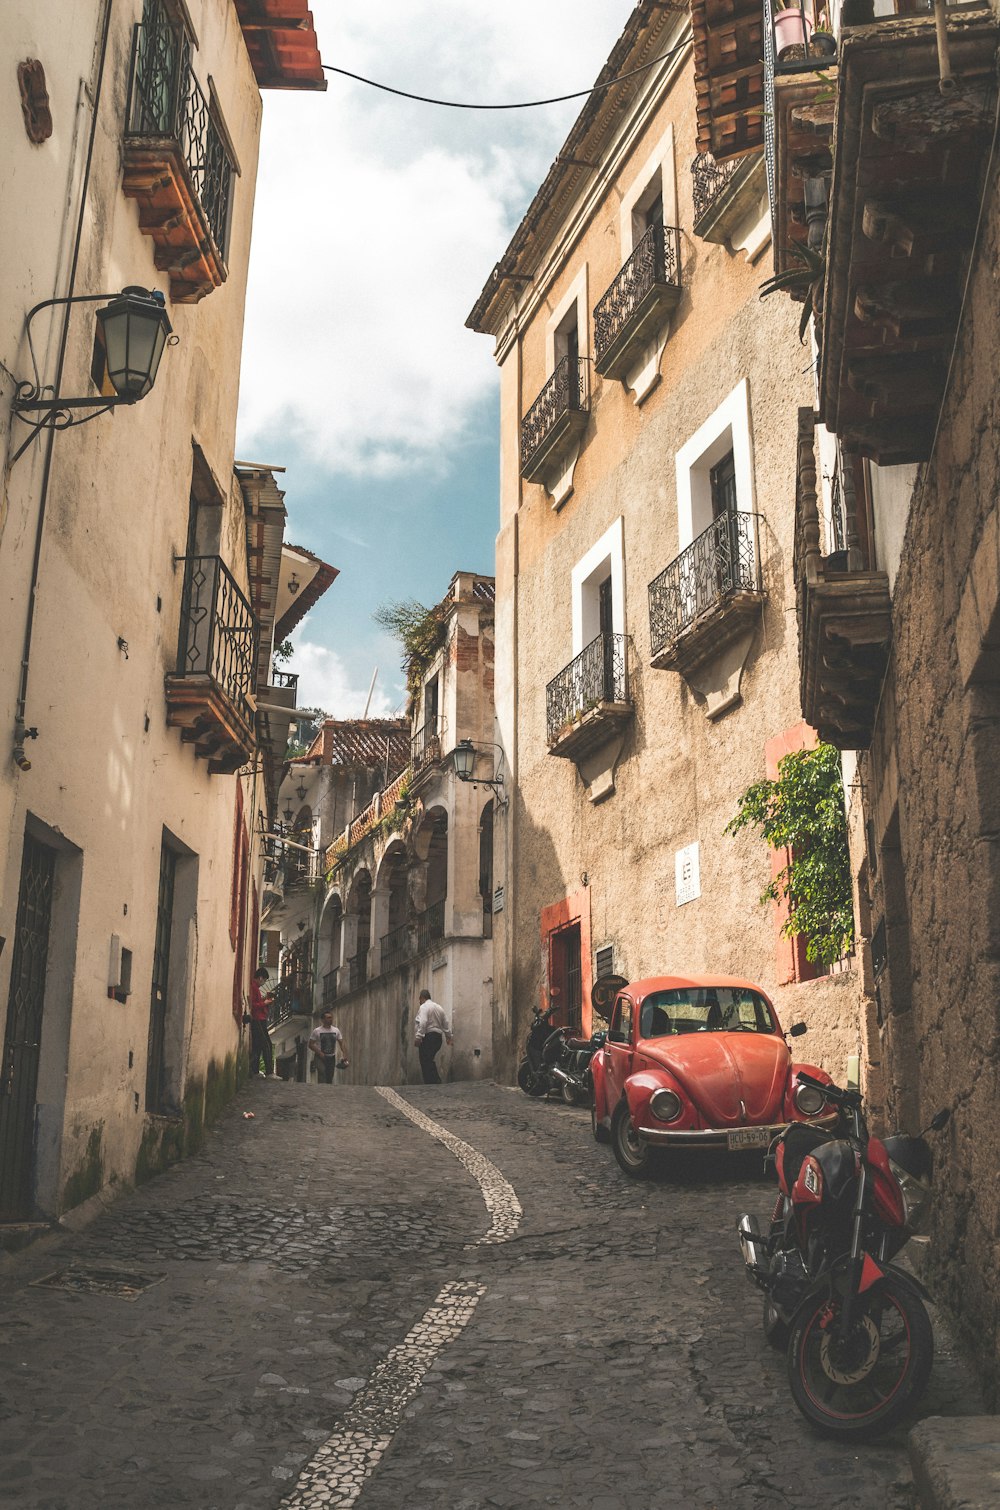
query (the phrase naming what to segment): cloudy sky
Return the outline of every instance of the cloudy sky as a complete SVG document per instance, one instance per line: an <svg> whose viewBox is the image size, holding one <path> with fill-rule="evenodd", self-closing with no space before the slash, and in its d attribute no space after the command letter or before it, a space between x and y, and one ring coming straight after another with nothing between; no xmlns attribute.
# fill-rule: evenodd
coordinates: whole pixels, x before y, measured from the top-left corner
<svg viewBox="0 0 1000 1510"><path fill-rule="evenodd" d="M372 612L386 598L437 602L456 569L491 573L498 513L497 376L490 339L464 330L464 320L584 101L526 111L468 112L413 104L332 74L326 95L266 92L243 361L238 456L284 466L289 540L312 548L342 573L299 631L293 668L300 673L300 705L320 705L336 717L361 714L374 667L380 668L371 713L395 712L405 698L397 648L372 622ZM633 0L507 0L503 6L448 0L312 0L323 61L413 92L451 99L500 102L560 94L592 85L630 12Z"/></svg>

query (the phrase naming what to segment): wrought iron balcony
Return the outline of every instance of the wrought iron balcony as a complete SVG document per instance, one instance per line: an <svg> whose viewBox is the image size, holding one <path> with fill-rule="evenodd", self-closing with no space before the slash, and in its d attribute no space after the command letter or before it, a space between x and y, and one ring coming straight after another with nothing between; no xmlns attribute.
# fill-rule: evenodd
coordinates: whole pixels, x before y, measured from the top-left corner
<svg viewBox="0 0 1000 1510"><path fill-rule="evenodd" d="M309 1010L302 1007L301 1002L296 1002L296 988L290 980L280 981L268 1006L267 1026L271 1030L290 1018L295 1012L297 1007L301 1010Z"/></svg>
<svg viewBox="0 0 1000 1510"><path fill-rule="evenodd" d="M417 953L424 952L443 939L445 920L445 899L441 899L426 908L417 918Z"/></svg>
<svg viewBox="0 0 1000 1510"><path fill-rule="evenodd" d="M624 378L644 349L659 335L681 296L680 252L679 229L654 223L647 229L623 267L594 310L595 346L595 367L600 374L613 378Z"/></svg>
<svg viewBox="0 0 1000 1510"><path fill-rule="evenodd" d="M331 1007L337 999L338 989L338 967L324 974L322 986L322 1005L325 1010Z"/></svg>
<svg viewBox="0 0 1000 1510"><path fill-rule="evenodd" d="M828 556L822 555L813 410L799 408L794 569L799 636L800 690L803 716L817 731L821 739L841 749L866 749L870 743L891 641L891 598L887 574L866 568L856 527L850 470L843 470L843 491L836 501L841 516L845 547ZM833 514L833 543L837 544L837 514Z"/></svg>
<svg viewBox="0 0 1000 1510"><path fill-rule="evenodd" d="M733 250L746 249L751 256L761 233L757 228L768 209L764 155L760 151L719 163L708 153L700 153L691 163L692 190L694 213L693 231L700 239L718 244L731 244Z"/></svg>
<svg viewBox="0 0 1000 1510"><path fill-rule="evenodd" d="M546 690L546 727L549 752L554 755L575 759L582 757L605 742L622 728L632 714L627 671L627 638L624 634L600 634L556 676L548 684Z"/></svg>
<svg viewBox="0 0 1000 1510"><path fill-rule="evenodd" d="M410 955L414 929L410 923L403 923L387 932L380 940L380 963L381 973L386 973L403 964Z"/></svg>
<svg viewBox="0 0 1000 1510"><path fill-rule="evenodd" d="M567 356L557 363L552 375L522 421L520 440L521 474L528 481L545 481L556 470L567 449L585 428L589 414L588 362L581 358Z"/></svg>
<svg viewBox="0 0 1000 1510"><path fill-rule="evenodd" d="M692 666L723 649L760 614L761 592L757 537L758 516L750 513L725 511L649 584L650 634L653 666L687 673Z"/></svg>
<svg viewBox="0 0 1000 1510"><path fill-rule="evenodd" d="M442 757L442 724L438 717L422 725L411 738L411 766L414 779L429 768L433 768L440 764Z"/></svg>
<svg viewBox="0 0 1000 1510"><path fill-rule="evenodd" d="M166 678L167 724L182 728L182 739L195 745L195 754L208 759L210 773L231 773L245 763L255 748L253 697L258 629L253 609L221 558L214 556L182 557L185 569L182 597L177 671Z"/></svg>
<svg viewBox="0 0 1000 1510"><path fill-rule="evenodd" d="M160 1L145 6L144 19L134 27L129 97L124 147L124 193L138 201L140 230L154 238L156 268L170 273L172 300L194 303L225 281L235 170L232 155L207 98L193 74L189 36Z"/></svg>
<svg viewBox="0 0 1000 1510"><path fill-rule="evenodd" d="M368 982L368 953L366 949L347 961L348 969L348 990L354 991Z"/></svg>
<svg viewBox="0 0 1000 1510"><path fill-rule="evenodd" d="M298 673L284 672L279 671L275 668L272 672L272 686L279 689L297 691Z"/></svg>

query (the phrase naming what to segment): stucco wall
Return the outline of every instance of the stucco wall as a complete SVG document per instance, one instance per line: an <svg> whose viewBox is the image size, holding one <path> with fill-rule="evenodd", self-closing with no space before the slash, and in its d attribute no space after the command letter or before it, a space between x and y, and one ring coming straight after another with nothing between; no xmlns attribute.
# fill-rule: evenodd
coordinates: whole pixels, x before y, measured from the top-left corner
<svg viewBox="0 0 1000 1510"><path fill-rule="evenodd" d="M497 1073L512 1076L532 1006L543 997L545 954L539 921L543 910L586 887L593 949L613 943L615 971L632 978L676 971L716 971L751 977L772 994L784 1023L805 1019L811 1030L796 1052L841 1077L859 1046L857 987L852 973L799 986L781 984L773 919L758 901L770 879L770 855L756 835L724 836L743 789L765 775L765 742L801 720L791 564L794 506L795 404L811 400L807 353L796 339L797 311L785 299L758 300L770 256L756 263L693 236L690 163L695 154L693 89L688 66L639 133L634 131L634 144L606 196L595 208L540 299L520 311L519 339L502 349L504 456L497 582L499 728L516 749L517 788L508 856L513 896L497 924ZM549 319L587 264L589 313L622 267L621 207L644 164L672 129L683 290L661 361L659 384L639 407L625 383L592 375L591 411L569 498L558 510L542 486L521 481L516 468L517 412L525 413L544 380ZM707 719L704 702L676 671L652 670L647 586L688 542L679 515L676 454L744 381L748 392L753 469L751 506L759 515L764 601L742 680L742 701L714 722ZM614 794L594 806L573 761L548 753L545 686L573 657L572 568L619 518L624 541L625 622L634 713L614 772ZM675 853L696 841L700 845L701 896L678 907L675 892Z"/></svg>
<svg viewBox="0 0 1000 1510"><path fill-rule="evenodd" d="M881 1034L889 1121L918 1131L942 1105L953 1107L952 1124L935 1142L937 1190L930 1259L936 1289L958 1314L984 1368L995 1404L1000 1372L997 1329L1000 1324L1000 1192L996 1179L1000 1150L997 1110L1000 1087L1000 812L997 807L1000 716L1000 417L996 384L996 355L1000 342L995 272L1000 258L1000 207L995 175L984 205L982 232L934 455L918 475L893 597L893 654L872 750L860 763L880 853L871 886L874 918L886 917L888 964L879 984L885 1026Z"/></svg>
<svg viewBox="0 0 1000 1510"><path fill-rule="evenodd" d="M0 663L0 934L13 938L25 822L65 847L58 947L76 954L57 991L50 971L38 1097L38 1203L53 1213L110 1180L131 1178L179 1152L203 1114L234 1083L240 1035L232 1009L234 954L228 935L237 777L215 775L166 721L163 675L176 669L182 584L195 442L218 488L217 547L244 588L248 580L242 501L231 485L236 403L261 104L234 7L225 0L193 0L189 7L199 40L193 67L204 89L212 78L238 161L226 282L196 306L171 303L168 278L155 269L153 241L139 230L137 206L121 189L121 154L134 21L142 14L141 0L113 6L75 291L100 294L132 283L163 290L178 343L165 351L154 390L140 404L54 438L41 545L26 716L39 735L30 745L31 770L17 772L9 758L47 442L43 437L6 473L0 535L0 617L7 654ZM0 261L0 445L13 424L17 445L27 431L9 416L11 373L26 375L23 318L31 302L67 292L69 243L75 233L95 78L99 7L41 0L5 19L4 155L0 185L6 207ZM169 1051L183 1060L176 1084L185 1120L177 1127L143 1113L160 846L165 828L181 853L190 906L175 928L171 968L177 991ZM55 127L50 141L32 147L20 121L13 67L22 56L39 57L49 80ZM62 387L67 394L88 393L94 311L85 305L73 318ZM133 991L125 1004L107 998L111 935L133 951ZM12 949L7 946L0 971L0 1011L6 999ZM53 355L42 326L45 378L52 381ZM247 783L246 812L252 815L263 798Z"/></svg>

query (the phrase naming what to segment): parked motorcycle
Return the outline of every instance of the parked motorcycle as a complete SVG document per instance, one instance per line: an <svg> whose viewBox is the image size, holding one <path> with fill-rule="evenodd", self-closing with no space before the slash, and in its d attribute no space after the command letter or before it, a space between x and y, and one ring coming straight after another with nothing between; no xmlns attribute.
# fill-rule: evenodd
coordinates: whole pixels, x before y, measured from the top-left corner
<svg viewBox="0 0 1000 1510"><path fill-rule="evenodd" d="M749 1278L764 1291L764 1331L772 1345L786 1346L789 1384L797 1407L812 1424L829 1435L859 1439L876 1436L892 1428L916 1402L928 1382L933 1360L933 1331L922 1300L930 1298L920 1282L892 1262L919 1225L931 1198L932 1155L925 1136L895 1134L882 1140L869 1136L859 1092L822 1083L800 1070L798 1079L816 1093L816 1111L824 1099L841 1110L841 1134L793 1122L771 1145L780 1188L768 1235L762 1235L755 1217L743 1214L739 1223L740 1242ZM943 1129L951 1114L946 1109L935 1116L926 1132Z"/></svg>
<svg viewBox="0 0 1000 1510"><path fill-rule="evenodd" d="M567 1026L553 1027L550 1021L558 1006L553 1003L544 1014L536 1006L526 1040L524 1056L519 1066L517 1077L519 1087L528 1095L541 1098L557 1090L570 1105L586 1101L591 1094L590 1062L597 1049L602 1046L606 1035L601 1031L588 1039L574 1038Z"/></svg>

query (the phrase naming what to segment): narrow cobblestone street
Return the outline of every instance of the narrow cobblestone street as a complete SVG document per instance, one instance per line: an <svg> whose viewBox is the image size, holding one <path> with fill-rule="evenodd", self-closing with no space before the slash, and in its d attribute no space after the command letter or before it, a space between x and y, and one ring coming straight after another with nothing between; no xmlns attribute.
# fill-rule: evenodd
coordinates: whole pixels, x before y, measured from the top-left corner
<svg viewBox="0 0 1000 1510"><path fill-rule="evenodd" d="M639 1506L904 1510L914 1504L903 1431L876 1446L846 1448L814 1437L791 1404L782 1359L764 1346L758 1304L744 1277L734 1227L741 1207L766 1213L771 1188L752 1171L702 1163L642 1185L627 1182L607 1149L593 1145L586 1113L482 1083L387 1092L257 1082L245 1087L197 1157L124 1198L81 1232L46 1241L3 1263L3 1502L27 1510L143 1510L190 1505L209 1510L292 1510L360 1504L364 1510L461 1510L542 1505L618 1510ZM922 1414L965 1414L983 1409L941 1332L937 1358ZM129 1274L135 1297L37 1283L69 1267Z"/></svg>

